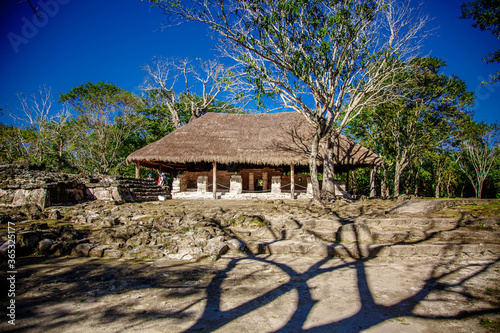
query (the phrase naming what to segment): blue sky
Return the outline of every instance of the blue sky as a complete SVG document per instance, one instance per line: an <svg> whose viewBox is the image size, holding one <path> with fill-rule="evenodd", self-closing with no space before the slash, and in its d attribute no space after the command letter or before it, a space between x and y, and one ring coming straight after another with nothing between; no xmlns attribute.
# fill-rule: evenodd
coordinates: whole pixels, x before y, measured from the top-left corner
<svg viewBox="0 0 500 333"><path fill-rule="evenodd" d="M110 82L136 93L144 77L141 67L150 62L154 56L211 59L217 54L212 37L203 25L191 23L163 30L159 29L165 17L159 10L150 7L147 1L133 0L38 0L33 0L46 15L41 20L34 17L28 3L17 0L2 0L0 6L0 105L4 110L0 122L11 123L8 112L19 113L19 104L16 94L20 92L29 93L35 92L42 83L50 87L56 96L88 82ZM500 41L487 32L471 27L472 20L459 20L461 0L423 0L423 10L433 17L429 27L436 27L434 35L426 40L423 54L435 56L445 60L448 65L444 72L449 75L455 74L465 81L469 90L476 93L475 114L476 121L500 122L500 84L484 86L480 84L500 69L499 65L487 65L481 60L486 54L500 48ZM60 107L55 105L54 110Z"/></svg>

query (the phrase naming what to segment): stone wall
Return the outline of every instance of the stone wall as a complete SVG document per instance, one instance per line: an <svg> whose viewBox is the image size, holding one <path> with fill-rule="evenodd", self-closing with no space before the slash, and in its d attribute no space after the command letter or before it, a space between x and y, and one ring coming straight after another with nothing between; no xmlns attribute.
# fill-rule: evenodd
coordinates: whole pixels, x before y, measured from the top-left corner
<svg viewBox="0 0 500 333"><path fill-rule="evenodd" d="M16 164L12 165L0 165L0 204L15 206L31 205L35 205L43 209L48 206L62 204L79 202L89 199L86 191L85 180L81 176L56 173L43 171L36 166L21 164Z"/></svg>
<svg viewBox="0 0 500 333"><path fill-rule="evenodd" d="M92 200L113 201L119 203L128 202L158 200L158 196L170 197L170 193L167 187L159 187L154 183L144 179L136 179L127 177L74 175L45 171L38 166L23 164L13 164L11 165L0 165L0 205L15 207L30 205L34 205L42 209L49 206L69 204Z"/></svg>

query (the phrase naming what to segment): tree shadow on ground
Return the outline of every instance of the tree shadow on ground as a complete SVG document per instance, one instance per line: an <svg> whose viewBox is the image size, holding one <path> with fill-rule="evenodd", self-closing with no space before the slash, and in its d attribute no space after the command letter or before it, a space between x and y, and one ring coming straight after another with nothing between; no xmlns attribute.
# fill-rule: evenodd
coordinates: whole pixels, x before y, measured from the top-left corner
<svg viewBox="0 0 500 333"><path fill-rule="evenodd" d="M283 263L279 263L262 257L252 257L231 260L226 269L218 272L207 289L207 298L208 302L201 317L185 332L214 331L241 317L267 305L278 298L293 290L297 292L298 302L293 314L288 320L277 332L294 332L299 331L322 332L358 332L395 318L402 317L411 317L436 320L443 319L456 319L498 312L500 308L500 300L493 302L473 293L456 291L456 287L463 287L466 282L482 274L500 261L499 259L480 264L466 264L455 267L453 258L435 266L430 277L424 280L424 285L413 295L389 306L383 305L376 302L369 284L365 265L373 259L364 259L352 261L346 261L333 267L321 268L333 258L325 258L317 262L306 271L302 273ZM356 270L357 289L361 303L361 307L358 312L344 319L308 329L302 329L310 313L317 301L313 297L307 282L322 274L334 272L346 268ZM225 278L237 265L242 260L251 260L276 266L289 276L289 281L241 305L225 311L221 309L221 300L223 293L222 284ZM476 310L463 309L458 314L442 315L419 315L413 311L424 299L436 291L454 293L459 293L471 301L487 301L492 307ZM475 272L471 273L452 283L439 282L456 273L467 268L475 268Z"/></svg>
<svg viewBox="0 0 500 333"><path fill-rule="evenodd" d="M125 329L140 328L143 324L166 319L193 324L188 328L182 328L186 332L214 331L269 305L284 295L295 292L296 304L289 304L291 315L275 332L309 331L314 332L358 332L398 317L408 317L437 320L444 319L456 319L498 312L500 308L498 295L492 297L480 291L467 288L467 283L487 272L499 263L500 259L478 262L464 262L455 257L448 257L434 264L430 275L412 295L389 305L377 302L369 282L373 279L366 270L373 259L352 259L318 258L304 271L297 270L290 264L275 260L272 256L250 256L228 259L225 269L217 269L211 265L193 264L180 264L161 267L138 261L121 262L99 259L58 258L54 259L35 258L26 261L17 276L18 288L16 322L20 324L14 327L0 326L13 332L57 330L84 322L91 316L98 326L105 326L119 320L125 323ZM345 318L305 329L305 323L318 301L312 293L310 282L324 274L334 274L345 269L354 270L360 305L359 310ZM228 309L223 304L223 298L227 298L223 284L238 266L247 261L274 267L287 277L275 287L271 281L268 289L236 306ZM475 302L489 305L476 308L454 309L447 314L424 314L414 310L427 298L446 294L456 294L466 298L469 304ZM159 306L143 307L142 290L157 290L156 294L162 301ZM103 308L102 301L119 295L123 296ZM41 322L30 322L29 318L46 316ZM175 308L166 307L168 300L175 300ZM53 309L50 313L44 313L48 305ZM245 280L243 275L240 287L244 288ZM2 281L2 290L6 290L6 282ZM335 293L334 281L330 293ZM249 274L260 274L257 270Z"/></svg>
<svg viewBox="0 0 500 333"><path fill-rule="evenodd" d="M500 258L465 261L459 244L450 245L441 258L435 258L429 273L410 295L389 304L378 301L371 282L378 277L370 276L369 266L377 263L374 258L364 256L363 248L356 242L357 251L351 252L347 249L345 259L327 257L310 259L310 264L306 270L298 270L293 264L277 260L275 256L256 255L223 259L227 264L220 269L210 264L170 263L164 266L142 261L76 258L27 258L19 261L19 272L16 277L17 288L16 305L16 327L7 326L5 322L0 323L0 330L7 327L11 332L32 331L56 331L87 321L91 317L95 325L112 325L118 320L122 322L125 330L140 329L144 324L157 322L161 328L163 318L185 324L177 331L192 332L207 332L219 329L255 312L266 308L282 297L293 292L297 300L295 304L287 304L291 314L273 331L282 332L308 331L313 332L358 332L400 317L436 320L460 319L473 316L496 313L500 310L499 294L491 295L484 291L467 287L468 283L497 268ZM355 273L356 298L360 305L358 310L340 319L335 313L331 314L332 321L311 327L307 321L319 301L312 291L312 280L327 274L334 277L345 268ZM278 284L270 282L268 288L262 292L257 292L230 309L224 303L224 299L228 298L224 284L240 265L246 262L260 264L275 268L284 276ZM431 314L417 310L425 302L432 302L436 299L446 301L446 295L456 295L467 299L467 304L478 303L477 307L454 308L447 312ZM142 291L155 292L148 300L156 297L160 302L153 306L144 306ZM437 233L429 233L425 239L415 241L405 240L399 244L412 245L435 239ZM375 256L389 246L379 245L370 251L369 256ZM449 230L456 230L469 223L462 218ZM0 290L8 290L7 280L1 279ZM243 276L239 282L241 289L245 287L247 276ZM333 294L337 293L334 282L327 292ZM266 330L260 327L249 327L249 331ZM248 274L259 276L260 272L256 270ZM2 309L6 309L5 298L1 303ZM33 321L29 319L44 317L41 321ZM169 307L169 302L174 300L175 306ZM47 314L49 305L52 310Z"/></svg>

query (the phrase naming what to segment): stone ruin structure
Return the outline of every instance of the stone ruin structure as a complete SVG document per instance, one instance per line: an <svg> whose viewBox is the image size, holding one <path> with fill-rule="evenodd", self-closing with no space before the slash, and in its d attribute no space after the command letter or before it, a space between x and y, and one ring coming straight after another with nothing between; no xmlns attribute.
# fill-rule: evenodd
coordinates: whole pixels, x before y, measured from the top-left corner
<svg viewBox="0 0 500 333"><path fill-rule="evenodd" d="M33 205L43 209L49 206L69 204L92 200L113 201L117 203L158 200L159 196L167 198L171 195L168 187L161 187L149 180L115 176L96 176L64 174L45 171L43 166L30 164L10 164L8 165L0 165L0 206L16 207L29 205Z"/></svg>

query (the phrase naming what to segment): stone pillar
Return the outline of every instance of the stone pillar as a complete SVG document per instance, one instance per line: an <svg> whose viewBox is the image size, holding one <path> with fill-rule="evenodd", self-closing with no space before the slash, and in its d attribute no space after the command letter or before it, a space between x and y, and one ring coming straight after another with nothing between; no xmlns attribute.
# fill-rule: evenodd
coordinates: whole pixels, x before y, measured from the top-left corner
<svg viewBox="0 0 500 333"><path fill-rule="evenodd" d="M181 180L182 176L183 175L179 174L173 179L172 184L172 193L176 193L181 192Z"/></svg>
<svg viewBox="0 0 500 333"><path fill-rule="evenodd" d="M271 193L274 194L281 194L281 176L272 176L271 185Z"/></svg>
<svg viewBox="0 0 500 333"><path fill-rule="evenodd" d="M248 178L249 186L248 190L250 191L254 191L255 190L255 186L254 181L255 183L254 174L253 172L250 172Z"/></svg>
<svg viewBox="0 0 500 333"><path fill-rule="evenodd" d="M307 194L313 195L313 188L311 180L311 177L307 177Z"/></svg>
<svg viewBox="0 0 500 333"><path fill-rule="evenodd" d="M241 175L231 175L230 184L230 194L233 195L241 194L242 192L242 179Z"/></svg>
<svg viewBox="0 0 500 333"><path fill-rule="evenodd" d="M291 164L290 179L290 187L291 199L295 199L295 177L294 166L295 165Z"/></svg>
<svg viewBox="0 0 500 333"><path fill-rule="evenodd" d="M217 171L217 164L214 160L213 162L213 199L217 199L217 179L216 175Z"/></svg>
<svg viewBox="0 0 500 333"><path fill-rule="evenodd" d="M346 191L346 182L342 181L334 181L335 193L336 196L343 196Z"/></svg>
<svg viewBox="0 0 500 333"><path fill-rule="evenodd" d="M370 196L371 198L376 197L376 183L375 179L376 175L376 167L374 166L372 166L370 170Z"/></svg>
<svg viewBox="0 0 500 333"><path fill-rule="evenodd" d="M262 174L263 186L263 191L266 191L268 188L268 174L267 172L263 172Z"/></svg>
<svg viewBox="0 0 500 333"><path fill-rule="evenodd" d="M140 178L140 166L139 162L136 162L135 167L135 178L138 179Z"/></svg>
<svg viewBox="0 0 500 333"><path fill-rule="evenodd" d="M206 176L198 176L197 181L197 192L202 193L206 193L208 190L208 176L204 175Z"/></svg>

